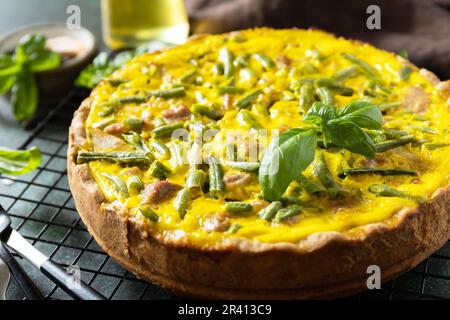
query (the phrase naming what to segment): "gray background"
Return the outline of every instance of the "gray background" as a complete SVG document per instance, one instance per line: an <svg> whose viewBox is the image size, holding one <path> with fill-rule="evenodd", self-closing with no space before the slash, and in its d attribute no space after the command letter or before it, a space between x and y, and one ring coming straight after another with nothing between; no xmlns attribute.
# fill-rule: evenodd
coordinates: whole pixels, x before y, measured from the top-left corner
<svg viewBox="0 0 450 320"><path fill-rule="evenodd" d="M102 46L101 31L100 0L2 0L0 12L0 36L15 29L31 24L50 22L65 22L67 18L66 9L68 5L75 4L81 7L81 25L94 33L97 39ZM12 148L16 148L24 142L29 135L29 132L23 129L13 118L8 100L4 97L0 95L0 146Z"/></svg>

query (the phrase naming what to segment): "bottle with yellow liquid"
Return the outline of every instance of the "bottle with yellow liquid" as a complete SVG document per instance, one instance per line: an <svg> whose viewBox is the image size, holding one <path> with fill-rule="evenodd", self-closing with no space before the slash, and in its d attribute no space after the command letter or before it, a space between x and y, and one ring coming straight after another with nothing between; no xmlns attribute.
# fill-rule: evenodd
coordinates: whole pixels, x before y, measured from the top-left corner
<svg viewBox="0 0 450 320"><path fill-rule="evenodd" d="M157 40L177 44L183 43L187 39L189 31L189 26L186 12L183 0L102 0L102 11L103 35L105 43L111 48L115 50L133 47L152 40Z"/></svg>

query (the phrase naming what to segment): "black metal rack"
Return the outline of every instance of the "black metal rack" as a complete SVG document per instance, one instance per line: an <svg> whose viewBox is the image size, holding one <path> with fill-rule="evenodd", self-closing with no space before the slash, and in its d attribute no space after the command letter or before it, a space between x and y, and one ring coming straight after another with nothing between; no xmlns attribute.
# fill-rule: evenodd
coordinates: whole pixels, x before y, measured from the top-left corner
<svg viewBox="0 0 450 320"><path fill-rule="evenodd" d="M68 95L40 122L27 140L20 148L38 146L43 154L43 161L38 170L26 175L18 177L0 176L0 203L11 215L13 226L34 245L63 266L76 265L80 267L82 278L101 293L110 299L178 299L163 289L138 279L120 266L104 253L87 231L76 211L68 186L66 168L67 130L74 111L87 93L80 90L74 90ZM450 299L450 241L445 246L413 270L382 286L381 290L372 290L350 298L353 299ZM48 299L70 299L67 295L26 262L18 259ZM24 298L17 284L12 279L7 294L7 299L20 299Z"/></svg>

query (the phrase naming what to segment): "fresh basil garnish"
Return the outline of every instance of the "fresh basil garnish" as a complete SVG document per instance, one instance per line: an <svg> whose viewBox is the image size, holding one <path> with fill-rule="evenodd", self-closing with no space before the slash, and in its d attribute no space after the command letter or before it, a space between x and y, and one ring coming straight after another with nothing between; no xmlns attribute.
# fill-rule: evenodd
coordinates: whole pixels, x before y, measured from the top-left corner
<svg viewBox="0 0 450 320"><path fill-rule="evenodd" d="M312 130L292 129L272 140L262 159L259 171L259 180L263 193L263 197L267 200L272 201L279 200L291 182L298 177L301 172L306 169L313 160L317 141L316 133Z"/></svg>
<svg viewBox="0 0 450 320"><path fill-rule="evenodd" d="M14 175L18 175L25 174L34 170L41 162L41 153L39 149L35 147L33 147L28 150L12 150L4 148L0 148L0 173Z"/></svg>

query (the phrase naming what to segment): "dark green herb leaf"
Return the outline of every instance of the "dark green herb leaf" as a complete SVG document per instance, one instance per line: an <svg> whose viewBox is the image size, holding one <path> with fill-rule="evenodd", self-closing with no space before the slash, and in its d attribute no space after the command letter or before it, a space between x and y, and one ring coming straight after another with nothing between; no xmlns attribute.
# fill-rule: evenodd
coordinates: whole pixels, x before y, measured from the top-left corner
<svg viewBox="0 0 450 320"><path fill-rule="evenodd" d="M340 121L348 122L352 122L358 126L362 128L373 129L377 130L381 129L382 120L382 116L381 112L378 107L374 104L370 102L366 101L358 101L350 104L338 112L335 120L330 120L333 122L342 122Z"/></svg>
<svg viewBox="0 0 450 320"><path fill-rule="evenodd" d="M316 134L313 130L291 129L271 141L268 148L264 153L259 172L259 181L262 188L264 198L270 201L279 200L291 182L298 177L301 172L307 168L314 158L316 143Z"/></svg>
<svg viewBox="0 0 450 320"><path fill-rule="evenodd" d="M11 149L0 148L0 173L14 175L20 175L28 173L34 170L41 162L41 152L37 147L33 147L28 150L9 150Z"/></svg>
<svg viewBox="0 0 450 320"><path fill-rule="evenodd" d="M13 111L15 118L19 121L30 119L34 114L36 110L38 101L38 90L36 82L33 75L27 66L23 66L22 70L16 77L16 79L11 91L11 102L13 107Z"/></svg>

